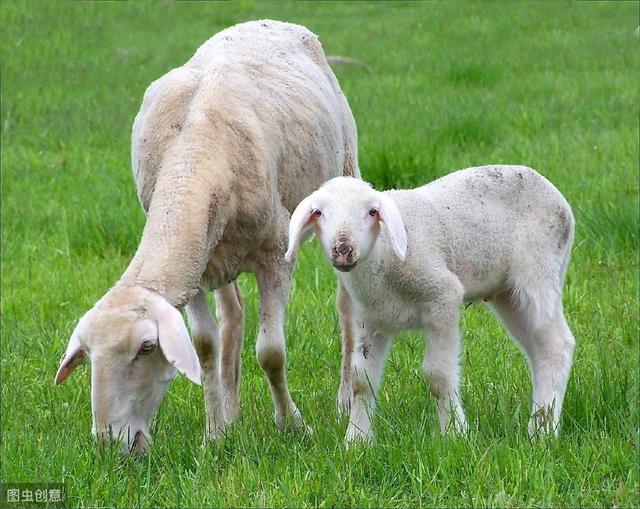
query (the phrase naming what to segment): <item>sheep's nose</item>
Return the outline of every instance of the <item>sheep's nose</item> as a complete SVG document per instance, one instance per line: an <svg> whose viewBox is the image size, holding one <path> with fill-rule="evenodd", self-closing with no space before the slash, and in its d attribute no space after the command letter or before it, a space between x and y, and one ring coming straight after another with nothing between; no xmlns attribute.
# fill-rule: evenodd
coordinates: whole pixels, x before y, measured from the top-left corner
<svg viewBox="0 0 640 509"><path fill-rule="evenodd" d="M351 245L347 242L341 242L336 246L336 250L337 254L342 255L347 255L351 253L352 249Z"/></svg>

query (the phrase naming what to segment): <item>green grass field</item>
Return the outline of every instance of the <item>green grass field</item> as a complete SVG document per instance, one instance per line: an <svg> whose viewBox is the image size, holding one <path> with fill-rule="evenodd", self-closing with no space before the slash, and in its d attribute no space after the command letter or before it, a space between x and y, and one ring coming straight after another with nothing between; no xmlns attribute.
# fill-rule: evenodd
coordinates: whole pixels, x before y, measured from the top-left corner
<svg viewBox="0 0 640 509"><path fill-rule="evenodd" d="M247 1L228 3L16 3L5 0L0 4L2 67L2 230L1 481L65 481L71 506L166 507L244 506L419 507L495 506L626 507L639 505L638 180L639 54L639 3L273 3ZM135 251L144 222L130 170L130 128L148 83L182 63L212 34L234 23L264 17L302 23L319 35L327 53L355 57L367 63L369 71L349 68L336 71L357 120L363 176L381 188L418 185L462 167L493 163L527 164L543 172L566 196L576 213L577 233L563 301L577 344L559 439L529 443L526 431L530 401L530 383L525 359L487 309L477 304L463 311L463 398L472 430L467 438L440 437L434 402L421 375L423 341L418 333L399 336L388 362L376 422L377 441L374 447L345 449L342 442L346 425L335 416L340 344L334 299L336 279L314 241L302 248L287 323L289 381L294 397L315 434L310 438L276 431L268 386L254 356L258 296L252 275L240 277L247 303L241 419L219 443L202 448L204 414L201 389L181 377L174 381L155 421L153 451L140 461L109 451L97 451L91 436L90 369L82 368L61 387L53 387L54 374L76 320L117 280Z"/></svg>

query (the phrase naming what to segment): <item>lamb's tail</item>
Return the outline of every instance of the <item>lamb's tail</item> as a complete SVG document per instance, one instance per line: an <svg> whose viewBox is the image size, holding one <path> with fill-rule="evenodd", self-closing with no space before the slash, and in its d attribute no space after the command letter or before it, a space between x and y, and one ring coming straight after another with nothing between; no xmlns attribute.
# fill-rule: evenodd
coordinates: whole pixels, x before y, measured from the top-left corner
<svg viewBox="0 0 640 509"><path fill-rule="evenodd" d="M359 60L353 58L333 55L334 56L327 56L327 61L331 67L335 68L340 67L355 67L370 71L370 68L363 62Z"/></svg>

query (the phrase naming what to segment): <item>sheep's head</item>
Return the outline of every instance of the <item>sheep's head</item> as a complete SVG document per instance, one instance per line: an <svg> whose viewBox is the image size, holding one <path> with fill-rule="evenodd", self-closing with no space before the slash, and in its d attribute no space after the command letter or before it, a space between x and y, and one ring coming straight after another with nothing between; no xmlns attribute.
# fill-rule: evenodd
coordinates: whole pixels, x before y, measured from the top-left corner
<svg viewBox="0 0 640 509"><path fill-rule="evenodd" d="M200 384L200 368L197 356L180 313L158 294L142 288L114 288L82 317L72 335L56 376L55 383L61 384L80 363L90 360L92 373L92 389L93 433L100 442L111 440L119 442L123 451L143 453L150 442L149 426L163 398L169 383L179 370L195 383Z"/></svg>
<svg viewBox="0 0 640 509"><path fill-rule="evenodd" d="M406 254L407 242L405 228L399 211L394 201L384 194L376 191L364 181L350 177L337 177L327 182L319 189L303 200L292 214L289 227L289 245L285 258L290 261L295 255L299 244L305 233L314 230L326 256L336 269L345 272L353 270L360 260L365 260L374 247L380 235L381 228L385 228L393 250L397 257L404 261Z"/></svg>

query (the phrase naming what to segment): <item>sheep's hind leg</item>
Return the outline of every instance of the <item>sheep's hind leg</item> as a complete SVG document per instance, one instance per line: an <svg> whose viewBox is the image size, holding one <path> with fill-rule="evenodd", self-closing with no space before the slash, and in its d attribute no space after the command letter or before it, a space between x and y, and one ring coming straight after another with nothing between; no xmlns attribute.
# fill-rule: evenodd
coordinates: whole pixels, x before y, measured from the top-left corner
<svg viewBox="0 0 640 509"><path fill-rule="evenodd" d="M280 265L276 262L270 267L256 270L256 274L260 295L260 328L256 346L257 359L269 382L275 409L275 420L277 425L281 430L290 424L311 434L312 430L304 422L300 412L292 400L287 384L285 371L286 355L284 327L285 308L290 294L291 276L292 265ZM281 259L282 255L278 253L274 258Z"/></svg>
<svg viewBox="0 0 640 509"><path fill-rule="evenodd" d="M217 310L217 315L220 322L220 328L222 347L222 354L220 358L220 368L224 406L225 423L229 424L236 420L240 410L239 390L241 371L241 352L243 340L244 324L244 303L237 281L215 291Z"/></svg>
<svg viewBox="0 0 640 509"><path fill-rule="evenodd" d="M224 433L224 411L219 373L220 338L217 325L213 319L209 310L204 290L200 289L190 300L187 305L187 313L194 344L202 370L202 384L204 393L206 421L205 438L214 440Z"/></svg>
<svg viewBox="0 0 640 509"><path fill-rule="evenodd" d="M490 303L497 315L502 321L512 336L521 346L528 358L532 376L533 390L532 415L527 429L531 438L551 432L557 435L562 406L571 367L575 342L564 316L559 295L550 295L543 301L549 305L546 310L538 308L528 296L523 294L518 298L507 292Z"/></svg>

